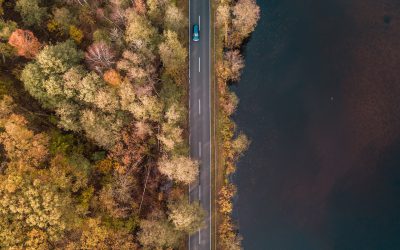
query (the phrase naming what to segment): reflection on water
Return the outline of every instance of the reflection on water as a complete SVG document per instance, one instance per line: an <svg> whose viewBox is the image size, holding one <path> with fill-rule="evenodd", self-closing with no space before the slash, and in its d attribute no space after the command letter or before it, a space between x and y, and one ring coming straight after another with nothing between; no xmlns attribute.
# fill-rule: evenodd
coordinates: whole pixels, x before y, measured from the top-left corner
<svg viewBox="0 0 400 250"><path fill-rule="evenodd" d="M252 140L251 148L241 160L235 178L239 194L235 204L235 215L238 219L245 249L400 249L400 198L400 48L400 2L396 0L297 0L274 0L266 1L258 0L262 13L262 19L245 49L246 65L240 84L232 87L241 100L235 119L238 125Z"/></svg>

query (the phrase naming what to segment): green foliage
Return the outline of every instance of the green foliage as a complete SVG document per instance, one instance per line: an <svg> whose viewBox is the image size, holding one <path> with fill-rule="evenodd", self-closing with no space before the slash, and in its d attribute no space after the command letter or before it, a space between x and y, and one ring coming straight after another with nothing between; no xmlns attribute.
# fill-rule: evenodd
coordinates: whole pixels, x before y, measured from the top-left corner
<svg viewBox="0 0 400 250"><path fill-rule="evenodd" d="M21 74L21 78L27 91L42 103L44 107L53 109L56 108L63 98L62 75L64 73L70 68L78 64L83 57L83 53L77 50L75 43L69 39L68 41L51 46L46 46L37 56L36 61L26 65Z"/></svg>
<svg viewBox="0 0 400 250"><path fill-rule="evenodd" d="M0 15L1 17L4 13L3 6L4 0L0 0Z"/></svg>
<svg viewBox="0 0 400 250"><path fill-rule="evenodd" d="M0 98L3 98L4 95L9 95L14 94L15 90L12 88L14 84L12 80L4 74L0 73Z"/></svg>
<svg viewBox="0 0 400 250"><path fill-rule="evenodd" d="M8 40L8 39L12 33L13 32L17 29L17 23L13 21L9 20L5 21L2 19L0 19L0 39L4 40Z"/></svg>
<svg viewBox="0 0 400 250"><path fill-rule="evenodd" d="M16 52L15 48L10 45L11 44L5 43L0 42L0 54L2 61L2 63L5 63L7 59L15 57Z"/></svg>
<svg viewBox="0 0 400 250"><path fill-rule="evenodd" d="M96 42L104 42L108 44L112 41L111 40L109 32L103 29L97 29L93 34L93 41Z"/></svg>
<svg viewBox="0 0 400 250"><path fill-rule="evenodd" d="M175 103L178 100L183 100L185 91L185 87L183 85L179 85L175 83L174 82L167 74L163 74L162 79L163 84L162 84L160 93L160 97L166 107L168 107Z"/></svg>
<svg viewBox="0 0 400 250"><path fill-rule="evenodd" d="M84 145L72 134L65 134L61 132L58 130L52 130L50 133L50 141L49 150L52 155L55 155L60 154L65 155L82 154L84 151Z"/></svg>
<svg viewBox="0 0 400 250"><path fill-rule="evenodd" d="M82 213L86 212L89 209L91 201L94 195L94 191L95 191L93 186L88 186L90 187L86 187L77 198L77 204L76 206L78 211Z"/></svg>
<svg viewBox="0 0 400 250"><path fill-rule="evenodd" d="M59 74L65 73L68 69L76 65L81 61L83 57L83 53L78 50L74 42L70 40L51 46L45 46L43 50L38 54L37 59L37 63L40 69L44 73L48 75Z"/></svg>
<svg viewBox="0 0 400 250"><path fill-rule="evenodd" d="M139 218L135 215L131 216L126 219L115 218L110 216L103 216L102 221L103 219L103 223L105 226L115 230L123 230L129 232L134 232L139 226Z"/></svg>
<svg viewBox="0 0 400 250"><path fill-rule="evenodd" d="M167 30L164 34L164 42L160 44L159 49L160 56L162 61L165 68L166 73L170 74L173 78L178 84L183 84L183 76L182 72L184 72L186 68L186 64L187 52L186 48L183 47L178 38L177 33L173 31Z"/></svg>
<svg viewBox="0 0 400 250"><path fill-rule="evenodd" d="M41 0L17 0L16 2L15 9L18 13L19 12L25 25L30 26L39 26L46 17L47 15L47 8L39 6L41 5Z"/></svg>
<svg viewBox="0 0 400 250"><path fill-rule="evenodd" d="M53 11L53 19L52 19L59 29L61 29L64 33L68 33L70 26L76 24L76 19L69 9L65 7L60 7L62 8L55 8Z"/></svg>

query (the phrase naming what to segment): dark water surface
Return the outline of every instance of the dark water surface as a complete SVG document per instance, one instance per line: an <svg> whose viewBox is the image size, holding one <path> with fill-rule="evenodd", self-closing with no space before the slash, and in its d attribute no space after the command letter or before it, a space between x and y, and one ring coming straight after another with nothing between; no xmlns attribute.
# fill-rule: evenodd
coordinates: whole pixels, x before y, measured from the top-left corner
<svg viewBox="0 0 400 250"><path fill-rule="evenodd" d="M238 187L238 197L235 203L235 215L239 221L240 231L244 238L243 247L250 250L323 249L372 249L377 250L400 249L400 0L257 0L262 10L262 19L245 49L246 65L241 82L232 88L241 100L235 119L238 125L252 140L251 147L238 164L238 170L234 180Z"/></svg>

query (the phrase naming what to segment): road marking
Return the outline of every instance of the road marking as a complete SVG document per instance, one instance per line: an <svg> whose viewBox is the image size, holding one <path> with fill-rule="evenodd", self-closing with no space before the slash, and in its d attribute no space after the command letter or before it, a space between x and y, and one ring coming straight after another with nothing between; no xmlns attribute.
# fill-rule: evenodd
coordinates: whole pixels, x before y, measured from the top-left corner
<svg viewBox="0 0 400 250"><path fill-rule="evenodd" d="M199 192L198 194L199 198L199 202L201 199L201 185L199 185Z"/></svg>
<svg viewBox="0 0 400 250"><path fill-rule="evenodd" d="M201 242L201 231L199 228L198 232L199 238L199 246Z"/></svg>
<svg viewBox="0 0 400 250"><path fill-rule="evenodd" d="M199 106L198 105L199 116L201 113L201 100L200 99L198 100Z"/></svg>
<svg viewBox="0 0 400 250"><path fill-rule="evenodd" d="M201 69L201 60L199 56L199 72L201 71L200 67Z"/></svg>
<svg viewBox="0 0 400 250"><path fill-rule="evenodd" d="M199 32L201 29L201 20L200 22L201 19L199 15Z"/></svg>
<svg viewBox="0 0 400 250"><path fill-rule="evenodd" d="M201 157L201 142L199 142L199 157Z"/></svg>

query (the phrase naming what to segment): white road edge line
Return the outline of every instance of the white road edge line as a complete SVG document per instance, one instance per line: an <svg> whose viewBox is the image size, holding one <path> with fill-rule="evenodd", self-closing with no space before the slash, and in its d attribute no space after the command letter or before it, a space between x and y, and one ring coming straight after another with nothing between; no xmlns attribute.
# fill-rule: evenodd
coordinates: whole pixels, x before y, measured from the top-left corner
<svg viewBox="0 0 400 250"><path fill-rule="evenodd" d="M199 56L199 72L201 72L201 58Z"/></svg>
<svg viewBox="0 0 400 250"><path fill-rule="evenodd" d="M199 240L199 246L201 243L201 229L198 230Z"/></svg>
<svg viewBox="0 0 400 250"><path fill-rule="evenodd" d="M201 148L202 150L201 146L201 142L199 142L199 157L201 157Z"/></svg>
<svg viewBox="0 0 400 250"><path fill-rule="evenodd" d="M201 198L201 185L199 185L199 191L198 196L200 197L198 197L200 202Z"/></svg>
<svg viewBox="0 0 400 250"><path fill-rule="evenodd" d="M200 99L198 100L199 104L198 108L199 112L199 116L201 113L201 100Z"/></svg>

